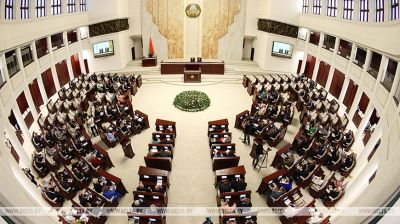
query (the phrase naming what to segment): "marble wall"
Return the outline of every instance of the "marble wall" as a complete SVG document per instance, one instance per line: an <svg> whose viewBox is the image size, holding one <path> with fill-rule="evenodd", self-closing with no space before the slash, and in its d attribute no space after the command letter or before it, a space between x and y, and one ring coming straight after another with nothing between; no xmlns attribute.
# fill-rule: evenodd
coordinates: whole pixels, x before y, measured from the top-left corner
<svg viewBox="0 0 400 224"><path fill-rule="evenodd" d="M225 60L242 58L242 47L245 28L245 16L246 0L142 0L142 31L144 50L144 54L148 55L148 38L152 37L156 50L157 55L162 59L166 58L173 59L196 57L202 57L208 59L221 59ZM197 3L201 8L201 13L199 17L195 18L190 18L185 15L185 7L192 3ZM163 38L168 46L164 46ZM161 52L167 49L167 53Z"/></svg>

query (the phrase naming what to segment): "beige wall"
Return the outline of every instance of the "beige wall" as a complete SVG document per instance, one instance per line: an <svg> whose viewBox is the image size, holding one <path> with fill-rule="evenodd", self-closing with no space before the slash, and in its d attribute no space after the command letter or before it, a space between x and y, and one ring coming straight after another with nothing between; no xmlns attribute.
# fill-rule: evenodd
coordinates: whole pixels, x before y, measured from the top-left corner
<svg viewBox="0 0 400 224"><path fill-rule="evenodd" d="M228 59L232 58L231 55L219 55L219 49L220 45L235 50L227 50L235 55L234 58L241 59L241 48L244 34L245 12L239 17L235 17L240 13L242 8L245 8L245 1L241 0L145 0L145 6L146 12L141 12L150 14L152 23L156 26L159 33L167 40L168 50L167 54L169 59L196 57L201 57L213 59L219 58ZM195 18L188 18L185 14L185 7L191 3L196 3L201 7L202 11L199 17ZM228 35L222 43L218 43L228 32L233 23L239 24L232 33L237 35ZM142 34L145 40L149 38L147 33L142 29ZM145 55L147 55L146 49L148 45L144 44ZM143 28L148 21L142 21ZM147 18L142 17L142 20Z"/></svg>

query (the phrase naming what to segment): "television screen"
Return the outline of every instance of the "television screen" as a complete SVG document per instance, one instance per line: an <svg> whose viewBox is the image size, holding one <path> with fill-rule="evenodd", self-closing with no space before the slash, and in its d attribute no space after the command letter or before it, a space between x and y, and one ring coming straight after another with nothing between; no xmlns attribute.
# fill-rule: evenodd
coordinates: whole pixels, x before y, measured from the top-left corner
<svg viewBox="0 0 400 224"><path fill-rule="evenodd" d="M274 41L273 43L272 50L272 56L275 56L288 58L292 58L293 49L293 45L285 43L278 42Z"/></svg>
<svg viewBox="0 0 400 224"><path fill-rule="evenodd" d="M107 41L101 42L100 43L96 43L92 45L94 57L96 58L101 57L107 56L114 55L114 52L113 41L111 40Z"/></svg>

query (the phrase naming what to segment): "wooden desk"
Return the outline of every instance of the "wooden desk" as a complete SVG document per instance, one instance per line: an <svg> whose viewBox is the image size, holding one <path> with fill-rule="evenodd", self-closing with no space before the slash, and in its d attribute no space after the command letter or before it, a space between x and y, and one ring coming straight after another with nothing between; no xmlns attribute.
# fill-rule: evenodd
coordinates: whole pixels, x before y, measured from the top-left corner
<svg viewBox="0 0 400 224"><path fill-rule="evenodd" d="M219 170L215 171L216 176L215 185L217 185L221 179L234 179L238 176L240 176L243 180L246 173L244 165L240 166L229 168ZM227 178L229 177L234 177L232 178Z"/></svg>
<svg viewBox="0 0 400 224"><path fill-rule="evenodd" d="M233 202L237 204L239 204L240 200L240 197L244 195L247 198L251 199L251 190L245 190L247 191L232 192L228 192L222 193L218 196L216 197L217 201L217 204L219 207L224 200L224 199L228 199Z"/></svg>
<svg viewBox="0 0 400 224"><path fill-rule="evenodd" d="M228 220L235 220L237 224L245 224L246 220L251 219L255 222L253 223L257 223L257 216L258 212L256 211L252 211L250 212L244 212L240 214L224 214L220 216L219 221L220 224L224 224L227 223Z"/></svg>
<svg viewBox="0 0 400 224"><path fill-rule="evenodd" d="M236 114L235 123L235 128L240 129L242 129L242 124L244 119L245 120L250 114L249 110L246 110L242 112L237 115Z"/></svg>
<svg viewBox="0 0 400 224"><path fill-rule="evenodd" d="M184 83L201 83L201 70L186 70L185 68L184 73Z"/></svg>
<svg viewBox="0 0 400 224"><path fill-rule="evenodd" d="M142 199L143 201L143 206L141 207L150 207L151 204L153 204L157 206L158 207L166 207L168 203L168 200L164 193L154 192L137 192L135 191L133 192L134 200L137 200Z"/></svg>
<svg viewBox="0 0 400 224"><path fill-rule="evenodd" d="M144 158L146 166L150 168L154 168L162 170L171 171L171 167L172 167L171 163L171 159L169 158L159 157L145 156Z"/></svg>
<svg viewBox="0 0 400 224"><path fill-rule="evenodd" d="M145 166L140 166L138 172L139 177L140 175L140 179L146 187L146 185L156 185L158 179L162 179L163 181L163 186L164 184L167 188L169 185L169 179L168 181L169 172L164 170L152 168L144 167Z"/></svg>
<svg viewBox="0 0 400 224"><path fill-rule="evenodd" d="M148 115L147 115L144 113L138 110L136 110L135 113L139 116L143 118L143 123L146 129L150 127L149 124Z"/></svg>
<svg viewBox="0 0 400 224"><path fill-rule="evenodd" d="M222 62L161 62L161 74L184 74L184 70L189 66L197 66L201 69L201 73L206 74L224 75L225 65L225 64L222 60Z"/></svg>
<svg viewBox="0 0 400 224"><path fill-rule="evenodd" d="M213 158L213 171L229 168L233 167L237 167L239 163L240 158L239 156L236 156L232 157L223 157Z"/></svg>
<svg viewBox="0 0 400 224"><path fill-rule="evenodd" d="M128 192L123 184L121 179L103 170L98 170L97 173L100 176L102 176L108 180L109 180L115 183L117 187L117 189L121 194L125 194L128 193Z"/></svg>
<svg viewBox="0 0 400 224"><path fill-rule="evenodd" d="M153 67L157 65L157 57L150 57L148 58L143 58L142 61L142 67Z"/></svg>
<svg viewBox="0 0 400 224"><path fill-rule="evenodd" d="M267 190L268 188L268 184L272 181L276 180L277 178L281 176L286 175L287 171L285 169L281 169L269 175L264 177L258 188L257 192L260 194L264 194Z"/></svg>
<svg viewBox="0 0 400 224"><path fill-rule="evenodd" d="M282 154L289 152L292 147L293 146L289 143L287 144L276 152L275 156L271 164L271 166L276 168L276 166L283 162Z"/></svg>
<svg viewBox="0 0 400 224"><path fill-rule="evenodd" d="M172 121L165 120L161 119L157 119L155 123L156 127L156 130L159 131L163 131L165 129L172 129L176 136L176 122Z"/></svg>

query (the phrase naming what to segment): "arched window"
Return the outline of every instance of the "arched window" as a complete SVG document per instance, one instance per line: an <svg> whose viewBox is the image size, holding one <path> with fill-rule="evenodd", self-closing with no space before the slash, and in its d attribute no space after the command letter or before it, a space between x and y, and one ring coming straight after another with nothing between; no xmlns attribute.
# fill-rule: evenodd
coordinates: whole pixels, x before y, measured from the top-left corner
<svg viewBox="0 0 400 224"><path fill-rule="evenodd" d="M29 17L29 0L21 0L21 4L20 8L21 12L21 19L28 19Z"/></svg>
<svg viewBox="0 0 400 224"><path fill-rule="evenodd" d="M391 0L391 20L394 20L399 19L399 0Z"/></svg>
<svg viewBox="0 0 400 224"><path fill-rule="evenodd" d="M52 0L52 4L51 7L52 11L52 15L56 15L61 14L61 0Z"/></svg>
<svg viewBox="0 0 400 224"><path fill-rule="evenodd" d="M6 0L5 3L5 19L10 19L8 20L14 19L13 13L14 5L14 0Z"/></svg>
<svg viewBox="0 0 400 224"><path fill-rule="evenodd" d="M384 20L384 0L376 0L376 6L375 4L376 8L376 16L375 21L378 22L383 22Z"/></svg>
<svg viewBox="0 0 400 224"><path fill-rule="evenodd" d="M344 6L343 11L343 18L345 19L349 19L350 21L353 17L354 1L355 0L344 0L343 3Z"/></svg>
<svg viewBox="0 0 400 224"><path fill-rule="evenodd" d="M367 22L368 22L369 6L368 0L360 0L360 21Z"/></svg>
<svg viewBox="0 0 400 224"><path fill-rule="evenodd" d="M337 0L328 0L327 11L327 15L332 17L336 17L337 15Z"/></svg>
<svg viewBox="0 0 400 224"><path fill-rule="evenodd" d="M67 5L68 13L72 13L77 11L76 10L75 0L68 0Z"/></svg>
<svg viewBox="0 0 400 224"><path fill-rule="evenodd" d="M310 0L303 0L303 3L302 12L306 14L308 13L309 1Z"/></svg>
<svg viewBox="0 0 400 224"><path fill-rule="evenodd" d="M45 4L46 0L36 0L36 17L45 17L46 15L46 11Z"/></svg>
<svg viewBox="0 0 400 224"><path fill-rule="evenodd" d="M80 11L87 11L86 4L86 0L80 0Z"/></svg>
<svg viewBox="0 0 400 224"><path fill-rule="evenodd" d="M313 14L320 15L321 13L321 0L313 0Z"/></svg>

